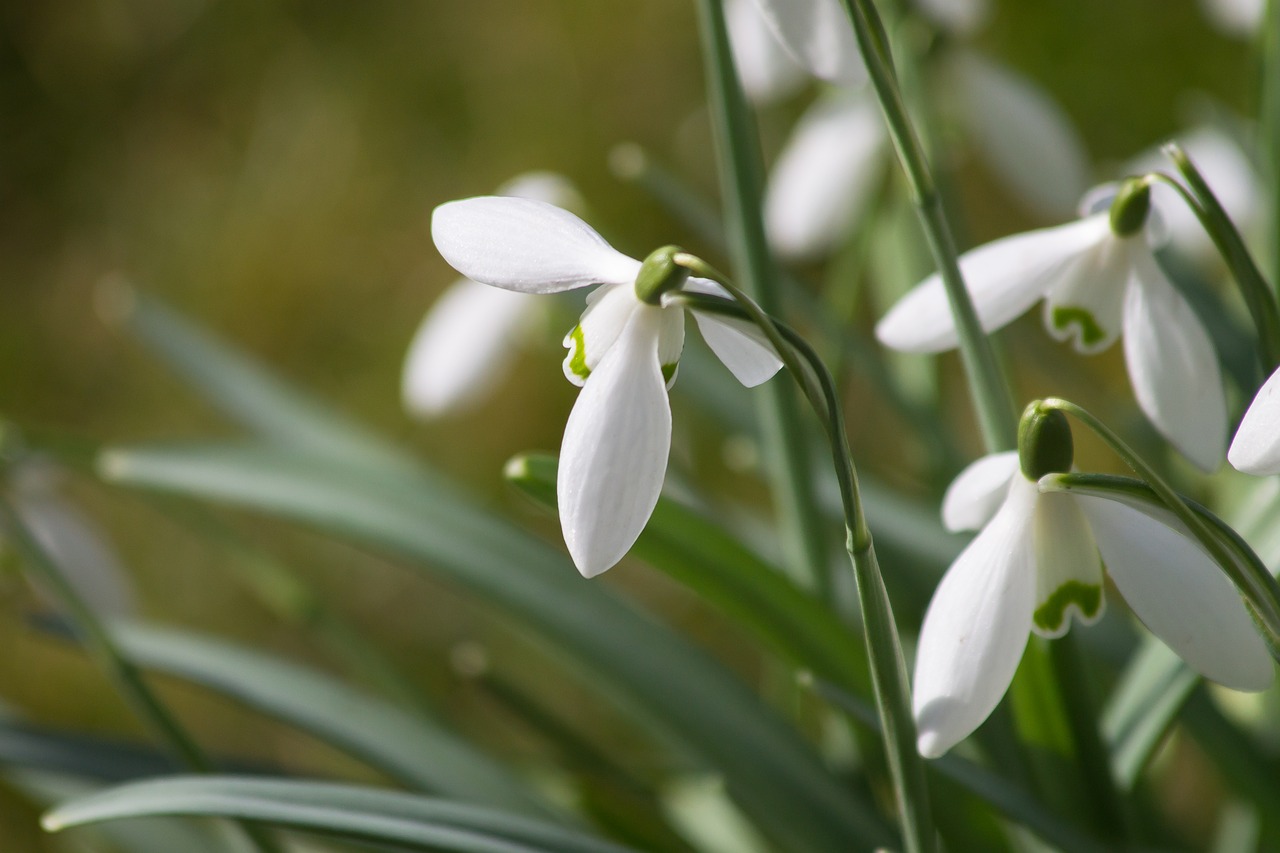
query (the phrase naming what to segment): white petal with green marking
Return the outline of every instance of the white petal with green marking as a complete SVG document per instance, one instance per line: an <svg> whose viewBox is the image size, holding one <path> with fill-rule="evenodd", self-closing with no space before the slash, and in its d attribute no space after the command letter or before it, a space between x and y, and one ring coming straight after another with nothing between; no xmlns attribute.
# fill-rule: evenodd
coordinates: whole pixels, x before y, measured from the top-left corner
<svg viewBox="0 0 1280 853"><path fill-rule="evenodd" d="M588 295L587 306L576 326L566 336L563 343L569 350L563 363L565 376L574 384L581 386L616 341L633 313L642 303L635 297L633 288L628 285L605 285Z"/></svg>
<svg viewBox="0 0 1280 853"><path fill-rule="evenodd" d="M1142 235L1127 239L1116 238L1110 231L1109 213L1103 212L1089 219L1100 219L1107 228L1105 237L1064 265L1045 298L1044 321L1051 335L1062 341L1071 340L1077 351L1084 353L1100 352L1113 344L1121 332L1123 307L1131 270L1130 251L1147 251Z"/></svg>
<svg viewBox="0 0 1280 853"><path fill-rule="evenodd" d="M1036 568L1036 596L1032 619L1032 630L1045 637L1058 637L1066 633L1073 615L1084 624L1093 624L1103 613L1103 576L1100 556L1088 522L1073 496L1054 493L1040 494L1033 518Z"/></svg>

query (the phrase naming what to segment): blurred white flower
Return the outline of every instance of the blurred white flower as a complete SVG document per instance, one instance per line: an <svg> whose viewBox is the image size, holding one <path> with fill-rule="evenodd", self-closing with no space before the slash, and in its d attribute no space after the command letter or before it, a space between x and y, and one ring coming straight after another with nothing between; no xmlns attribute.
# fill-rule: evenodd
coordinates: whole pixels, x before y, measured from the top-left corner
<svg viewBox="0 0 1280 853"><path fill-rule="evenodd" d="M642 263L616 251L583 221L558 207L529 199L480 197L442 204L433 212L432 235L439 252L454 268L475 281L523 293L549 294L597 284L579 323L564 340L569 352L564 363L565 376L583 388L566 423L556 483L563 536L577 568L588 578L614 566L632 546L656 505L665 475L671 440L671 419L667 388L674 378L684 339L684 309L662 305L660 292L637 292L653 283L641 273L661 272L661 292L673 287L724 295L722 288L706 279L685 279L687 274L666 259ZM707 344L743 384L751 387L769 379L782 364L758 330L746 322L695 312L694 317Z"/></svg>
<svg viewBox="0 0 1280 853"><path fill-rule="evenodd" d="M815 77L831 82L849 85L865 80L866 74L849 16L841 0L753 0L762 17L785 49Z"/></svg>
<svg viewBox="0 0 1280 853"><path fill-rule="evenodd" d="M959 263L981 325L987 333L1003 327L1044 298L1044 323L1054 338L1071 341L1080 353L1097 353L1109 347L1123 331L1125 359L1137 402L1150 421L1180 452L1205 471L1220 466L1227 437L1225 398L1216 353L1200 320L1159 267L1150 247L1153 216L1146 216L1146 224L1127 236L1116 235L1106 209L1071 223L1003 238L965 252ZM957 331L940 275L934 273L906 295L877 323L876 335L887 347L910 352L938 352L958 347Z"/></svg>
<svg viewBox="0 0 1280 853"><path fill-rule="evenodd" d="M512 366L528 328L542 322L542 304L521 294L490 288L462 277L443 292L424 317L411 342L402 373L402 400L407 412L427 419L464 410L486 399ZM564 176L548 172L532 172L521 175L499 188L498 195L536 199L563 207L582 207L580 196Z"/></svg>
<svg viewBox="0 0 1280 853"><path fill-rule="evenodd" d="M1262 179L1245 152L1231 135L1212 125L1205 125L1174 136L1201 174L1235 225L1245 232L1260 218L1263 207L1261 193ZM1194 214L1175 189L1157 181L1152 186L1152 201L1168 229L1171 243L1181 249L1202 257L1216 252L1212 241ZM1159 147L1155 147L1130 160L1124 167L1125 174L1141 174L1157 171L1178 176Z"/></svg>
<svg viewBox="0 0 1280 853"><path fill-rule="evenodd" d="M972 35L984 25L990 17L991 11L990 0L916 0L915 5L929 20L955 35L964 36Z"/></svg>
<svg viewBox="0 0 1280 853"><path fill-rule="evenodd" d="M951 530L982 529L948 569L926 611L916 655L913 702L919 733L918 748L925 757L939 757L975 730L991 714L1011 682L1031 632L1054 638L1066 633L1072 617L1089 625L1103 613L1103 567L1137 618L1196 671L1233 689L1249 691L1265 690L1274 677L1271 659L1234 585L1201 547L1161 508L1091 496L1043 491L1021 472L1016 451L987 456L966 468L950 486L943 502L943 521Z"/></svg>
<svg viewBox="0 0 1280 853"><path fill-rule="evenodd" d="M135 596L129 578L105 534L87 515L60 495L61 472L50 463L36 458L15 464L11 472L8 492L19 519L36 542L56 566L68 583L96 614L103 617L123 617L136 614ZM56 603L56 597L37 583L37 590L43 598Z"/></svg>
<svg viewBox="0 0 1280 853"><path fill-rule="evenodd" d="M1202 0L1201 4L1210 22L1221 31L1230 35L1245 37L1250 36L1258 30L1266 13L1266 0Z"/></svg>
<svg viewBox="0 0 1280 853"><path fill-rule="evenodd" d="M1252 401L1241 422L1228 452L1228 461L1240 471L1258 476L1265 476L1280 473L1280 368L1265 382Z"/></svg>
<svg viewBox="0 0 1280 853"><path fill-rule="evenodd" d="M809 79L808 73L783 46L753 0L728 0L725 7L726 19L735 66L746 94L753 102L763 104L784 98L800 89Z"/></svg>

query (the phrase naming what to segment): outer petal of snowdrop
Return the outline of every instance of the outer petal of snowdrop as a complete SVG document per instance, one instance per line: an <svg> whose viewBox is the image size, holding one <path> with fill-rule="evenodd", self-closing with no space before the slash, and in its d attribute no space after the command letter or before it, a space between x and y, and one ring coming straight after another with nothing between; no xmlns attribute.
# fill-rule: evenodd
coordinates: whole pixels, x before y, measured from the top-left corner
<svg viewBox="0 0 1280 853"><path fill-rule="evenodd" d="M996 240L965 253L960 260L960 267L983 329L989 332L1004 326L1029 309L1048 290L1074 274L1074 266L1085 252L1112 238L1107 213L1101 213L1065 225L1041 229ZM876 325L876 335L887 347L910 352L939 352L959 346L958 336L941 278L935 273L902 298Z"/></svg>
<svg viewBox="0 0 1280 853"><path fill-rule="evenodd" d="M746 93L751 100L757 103L766 103L783 98L800 88L807 78L806 72L783 47L753 0L728 0L725 7L727 24L736 68Z"/></svg>
<svg viewBox="0 0 1280 853"><path fill-rule="evenodd" d="M938 587L926 613L917 652L912 702L919 732L918 748L925 757L939 757L979 726L992 712L1011 682L1029 637L1035 589L1033 526L1030 519L1039 497L1034 484L1015 476L1007 498L994 518L955 561Z"/></svg>
<svg viewBox="0 0 1280 853"><path fill-rule="evenodd" d="M557 486L563 535L575 564L583 575L591 578L616 564L633 544L653 511L661 490L670 449L671 417L665 384L657 354L663 309L639 305L622 333L585 384L566 424L557 479Z"/></svg>
<svg viewBox="0 0 1280 853"><path fill-rule="evenodd" d="M751 388L763 383L776 374L784 365L760 329L751 323L723 316L694 311L693 315L702 336L711 350L745 387ZM692 278L686 283L685 290L728 298L728 293L717 284L706 279Z"/></svg>
<svg viewBox="0 0 1280 853"><path fill-rule="evenodd" d="M402 378L402 397L406 409L416 414L429 417L464 408L486 397L514 359L516 351L512 341L537 311L525 296L464 279L455 282L438 298L420 325L410 345Z"/></svg>
<svg viewBox="0 0 1280 853"><path fill-rule="evenodd" d="M444 203L435 209L432 219L432 237L442 256L459 272L479 282L525 293L552 293L599 283L632 284L641 264L613 249L602 237L579 218L551 204L529 199L489 196Z"/></svg>
<svg viewBox="0 0 1280 853"><path fill-rule="evenodd" d="M1109 574L1135 615L1190 666L1207 677L1238 690L1257 691L1265 689L1273 679L1273 663L1235 587L1197 543L1152 517L1126 504L1092 496L1075 496L1090 522Z"/></svg>
<svg viewBox="0 0 1280 853"><path fill-rule="evenodd" d="M765 202L766 229L771 242L781 254L805 259L829 250L852 230L880 180L887 138L883 119L874 100L864 91L841 93L818 102L800 119L771 171Z"/></svg>
<svg viewBox="0 0 1280 853"><path fill-rule="evenodd" d="M1207 472L1220 467L1228 429L1224 392L1216 353L1207 333L1194 311L1166 278L1150 254L1143 252L1135 258L1133 279L1127 289L1124 313L1124 347L1128 371L1139 406L1162 434L1189 459Z"/></svg>
<svg viewBox="0 0 1280 853"><path fill-rule="evenodd" d="M1065 112L1039 86L1005 66L999 65L970 51L956 53L950 66L960 120L990 169L1035 212L1054 218L1070 214L1088 185L1088 159L1082 142Z"/></svg>
<svg viewBox="0 0 1280 853"><path fill-rule="evenodd" d="M945 527L950 531L978 530L988 523L998 510L1008 493L1010 480L1019 472L1018 451L1008 451L984 456L967 466L952 482L944 495L942 506L942 519Z"/></svg>
<svg viewBox="0 0 1280 853"><path fill-rule="evenodd" d="M1243 472L1259 476L1265 476L1280 473L1280 369L1272 374L1259 391L1249 407L1232 442L1228 455L1229 460L1234 467Z"/></svg>
<svg viewBox="0 0 1280 853"><path fill-rule="evenodd" d="M784 47L815 76L832 82L853 83L865 79L865 71L848 15L840 0L754 0L762 15Z"/></svg>

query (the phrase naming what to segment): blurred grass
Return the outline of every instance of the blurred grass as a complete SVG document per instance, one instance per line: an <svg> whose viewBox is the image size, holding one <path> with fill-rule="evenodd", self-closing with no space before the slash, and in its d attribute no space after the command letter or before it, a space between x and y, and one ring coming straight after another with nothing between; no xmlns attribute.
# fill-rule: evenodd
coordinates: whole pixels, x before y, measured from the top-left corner
<svg viewBox="0 0 1280 853"><path fill-rule="evenodd" d="M428 228L431 207L450 198L487 193L519 171L552 168L577 182L592 209L591 221L623 251L640 256L659 243L693 240L636 189L617 184L607 169L607 153L617 142L637 140L706 192L712 171L692 5L682 0L621 4L584 0L316 3L299 0L13 0L0 8L0 416L101 442L204 435L225 429L150 358L98 322L92 301L96 281L119 271L321 395L405 441L494 499L505 501L500 464L519 449L556 447L575 390L559 380L558 330L528 356L499 398L477 413L425 427L408 422L398 403L400 359L420 315L454 275L432 249ZM1191 0L1036 4L1005 0L977 43L1048 88L1077 123L1097 163L1119 161L1185 126L1197 92L1249 114L1256 73L1247 47L1214 34ZM459 685L439 650L478 634L501 652L520 643L452 594L350 549L262 522L240 525L306 574L435 696L449 696L470 711L455 715L502 742L501 715ZM87 486L75 492L107 526L137 574L147 615L256 642L304 659L316 653L296 633L275 624L232 580L219 555L147 506ZM32 636L22 620L35 604L11 577L0 577L0 695L45 721L92 731L138 733L92 672L68 650ZM216 749L310 767L311 751L215 703L192 703L201 730ZM977 240L1008 233L1032 222L968 160L963 161L964 210ZM617 578L702 639L717 641L704 608L661 583ZM33 845L29 808L0 795L0 847ZM856 448L885 434L873 406L856 406L850 413ZM718 650L746 673L755 667L721 637ZM768 113L765 135L780 139L785 110ZM866 463L895 479L889 453ZM562 709L590 705L571 693L553 698ZM596 730L623 737L603 710ZM517 734L501 747L516 752L533 747ZM955 424L970 422L957 392ZM1106 380L1124 385L1112 358Z"/></svg>

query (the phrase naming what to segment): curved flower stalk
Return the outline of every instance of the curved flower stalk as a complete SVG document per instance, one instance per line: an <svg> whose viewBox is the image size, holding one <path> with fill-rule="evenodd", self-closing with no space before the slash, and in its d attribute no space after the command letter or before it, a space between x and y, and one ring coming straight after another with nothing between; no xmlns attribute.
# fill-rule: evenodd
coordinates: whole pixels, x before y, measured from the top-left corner
<svg viewBox="0 0 1280 853"><path fill-rule="evenodd" d="M1232 466L1243 472L1257 476L1267 476L1280 473L1280 369L1277 369L1266 381L1255 396L1244 416L1228 451L1228 459Z"/></svg>
<svg viewBox="0 0 1280 853"><path fill-rule="evenodd" d="M1043 298L1045 326L1057 340L1071 340L1078 353L1098 353L1112 345L1123 330L1126 365L1138 404L1151 422L1180 452L1202 469L1214 470L1221 464L1227 433L1225 400L1216 352L1203 325L1160 268L1152 252L1161 239L1147 214L1149 199L1145 185L1136 184L1118 194L1110 207L1067 224L1003 238L963 253L959 262L983 330L990 332L1005 326ZM902 298L875 327L878 338L887 346L909 352L941 352L958 346L958 336L941 281L935 273Z"/></svg>
<svg viewBox="0 0 1280 853"><path fill-rule="evenodd" d="M1205 551L1163 508L1091 495L1040 491L1037 475L1050 474L1049 467L1027 471L1015 451L986 456L966 468L949 487L941 510L949 530L982 529L947 571L926 612L917 652L914 682L914 711L919 731L919 750L927 757L939 757L977 728L997 705L1012 680L1031 631L1048 638L1064 635L1073 618L1086 625L1098 620L1104 608L1103 577L1104 569L1137 618L1196 671L1235 690L1261 691L1274 679L1271 657L1234 585Z"/></svg>
<svg viewBox="0 0 1280 853"><path fill-rule="evenodd" d="M1194 163L1233 223L1246 233L1260 219L1263 209L1262 178L1237 140L1228 133L1212 125L1203 125L1174 136L1175 140ZM1168 231L1170 244L1197 257L1207 256L1214 251L1214 244L1195 214L1174 188L1161 182L1151 184L1151 201ZM1157 146L1140 154L1125 164L1123 174L1133 175L1166 171L1169 164L1167 155Z"/></svg>
<svg viewBox="0 0 1280 853"><path fill-rule="evenodd" d="M542 304L517 293L488 287L463 277L452 284L441 294L424 317L411 342L402 371L402 402L408 413L424 418L433 418L469 409L488 397L514 363L523 339L543 318ZM580 209L584 203L566 177L550 172L531 172L516 177L498 189L497 195L536 199L562 207Z"/></svg>
<svg viewBox="0 0 1280 853"><path fill-rule="evenodd" d="M672 247L655 251L644 264L616 251L582 220L558 207L530 199L482 197L446 203L436 208L432 220L432 237L445 260L470 279L519 293L549 294L597 284L578 325L566 337L565 376L583 389L566 423L557 478L561 526L571 556L583 576L592 577L615 565L631 547L654 509L663 483L671 439L671 417L667 391L675 375L684 340L684 309L663 304L663 295L679 289L723 295L719 284L693 277L671 260L678 251ZM745 386L752 387L772 377L783 364L758 330L744 321L693 312L706 343Z"/></svg>

